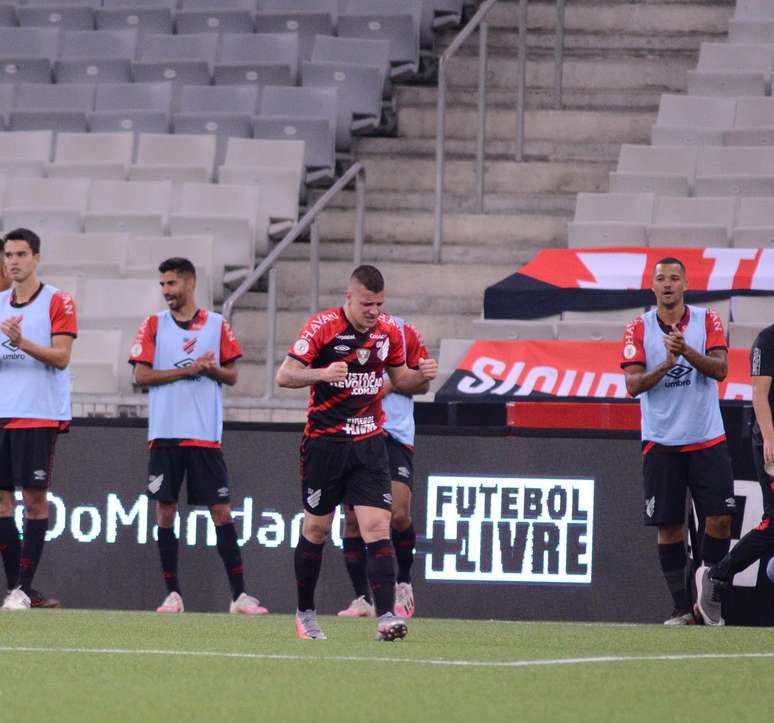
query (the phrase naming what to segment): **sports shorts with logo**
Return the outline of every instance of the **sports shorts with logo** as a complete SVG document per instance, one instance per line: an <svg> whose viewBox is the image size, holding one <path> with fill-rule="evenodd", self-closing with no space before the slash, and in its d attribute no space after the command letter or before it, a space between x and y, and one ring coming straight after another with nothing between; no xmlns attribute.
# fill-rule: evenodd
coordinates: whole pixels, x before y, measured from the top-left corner
<svg viewBox="0 0 774 723"><path fill-rule="evenodd" d="M384 438L380 433L362 440L354 441L336 441L320 438L304 437L301 446L301 479L304 508L312 514L322 516L332 513L339 504L368 506L391 510L392 505L391 486L389 465Z"/></svg>
<svg viewBox="0 0 774 723"><path fill-rule="evenodd" d="M398 441L387 433L385 440L389 462L391 480L401 482L407 485L409 489L413 489L414 472L413 463L413 457L414 453L412 448Z"/></svg>
<svg viewBox="0 0 774 723"><path fill-rule="evenodd" d="M50 487L52 480L53 459L58 430L52 427L42 427L38 428L22 428L0 429L0 489L11 490L16 487L46 489Z"/></svg>
<svg viewBox="0 0 774 723"><path fill-rule="evenodd" d="M176 446L160 444L151 448L148 470L148 481L146 492L149 497L160 502L177 502L182 485L186 482L188 504L209 506L230 502L228 474L224 458L221 449L195 446Z"/></svg>
<svg viewBox="0 0 774 723"><path fill-rule="evenodd" d="M726 442L724 441L709 447L692 451L679 452L677 448L644 442L644 450L650 447L643 457L643 473L645 508L644 513L645 524L650 526L684 524L686 516L686 492L689 488L700 517L723 515L736 515L736 505L734 497L733 472Z"/></svg>

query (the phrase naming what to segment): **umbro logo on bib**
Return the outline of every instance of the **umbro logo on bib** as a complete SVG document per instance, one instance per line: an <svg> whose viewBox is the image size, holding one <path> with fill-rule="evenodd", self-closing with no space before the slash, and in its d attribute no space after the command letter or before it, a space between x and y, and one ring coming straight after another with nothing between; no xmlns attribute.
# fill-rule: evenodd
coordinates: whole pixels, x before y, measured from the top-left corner
<svg viewBox="0 0 774 723"><path fill-rule="evenodd" d="M11 343L9 339L8 339L2 343L2 346L12 352L14 352L18 351L18 347Z"/></svg>

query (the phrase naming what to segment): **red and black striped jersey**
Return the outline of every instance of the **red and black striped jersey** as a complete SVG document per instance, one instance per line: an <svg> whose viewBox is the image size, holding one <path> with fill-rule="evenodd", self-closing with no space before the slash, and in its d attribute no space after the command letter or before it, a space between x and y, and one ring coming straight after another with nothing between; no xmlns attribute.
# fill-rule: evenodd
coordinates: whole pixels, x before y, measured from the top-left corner
<svg viewBox="0 0 774 723"><path fill-rule="evenodd" d="M361 333L353 327L341 307L321 312L309 319L288 352L289 356L312 368L323 368L341 360L349 365L346 379L337 383L319 382L311 387L305 434L311 438L322 437L346 440L359 440L381 433L384 419L381 401L383 394L383 376L386 367L399 367L405 365L405 353L399 325L391 316L382 314L373 328Z"/></svg>

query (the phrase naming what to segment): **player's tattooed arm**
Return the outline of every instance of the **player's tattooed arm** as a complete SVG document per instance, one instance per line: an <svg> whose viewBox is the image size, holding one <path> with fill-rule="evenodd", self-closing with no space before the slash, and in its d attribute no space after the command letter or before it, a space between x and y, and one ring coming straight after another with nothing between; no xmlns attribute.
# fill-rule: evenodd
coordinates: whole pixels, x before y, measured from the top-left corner
<svg viewBox="0 0 774 723"><path fill-rule="evenodd" d="M631 364L624 367L625 382L627 391L633 398L653 388L666 374L676 364L677 356L668 350L666 360L656 367L647 372L645 366L638 364Z"/></svg>
<svg viewBox="0 0 774 723"><path fill-rule="evenodd" d="M400 367L388 367L388 374L394 390L406 394L410 394L423 393L417 390L423 389L433 379L437 376L438 370L438 366L436 361L432 359L420 359L418 369L410 369L404 365Z"/></svg>
<svg viewBox="0 0 774 723"><path fill-rule="evenodd" d="M66 368L70 362L73 340L72 336L65 334L57 334L51 337L51 347L38 345L24 337L22 331L22 317L12 317L0 323L0 330L8 337L9 341L23 352L40 362L49 366L62 370Z"/></svg>
<svg viewBox="0 0 774 723"><path fill-rule="evenodd" d="M296 359L287 356L276 373L276 382L279 387L288 388L300 388L322 382L336 383L346 379L348 371L348 365L344 362L335 362L325 368L312 368L305 365Z"/></svg>
<svg viewBox="0 0 774 723"><path fill-rule="evenodd" d="M702 374L718 381L723 381L726 377L728 372L727 353L725 349L712 349L705 355L692 348L685 342L685 338L676 325L672 325L672 331L665 337L664 342L667 349L672 352L678 357L683 356L687 362Z"/></svg>

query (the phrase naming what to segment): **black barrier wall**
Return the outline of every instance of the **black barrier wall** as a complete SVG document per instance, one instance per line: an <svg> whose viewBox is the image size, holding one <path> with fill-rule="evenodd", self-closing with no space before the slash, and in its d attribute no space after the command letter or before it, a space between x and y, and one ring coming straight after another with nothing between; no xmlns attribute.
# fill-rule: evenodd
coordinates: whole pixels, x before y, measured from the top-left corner
<svg viewBox="0 0 774 723"><path fill-rule="evenodd" d="M639 442L632 440L563 439L486 436L421 435L417 442L414 506L419 551L413 574L418 615L440 617L658 622L670 612L670 601L658 569L653 531L642 527ZM154 609L165 596L155 543L153 506L142 493L147 483L145 429L129 427L76 426L58 444L51 501L50 537L35 585L68 607ZM248 590L275 612L291 613L296 607L292 552L300 529L301 494L298 479L299 431L268 431L257 428L225 431L224 450L230 471L237 531L241 538ZM206 510L186 507L183 499L180 527L180 580L187 610L224 612L229 605L228 589ZM336 613L353 597L338 548L327 546L317 600L320 613Z"/></svg>

